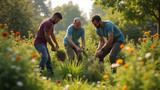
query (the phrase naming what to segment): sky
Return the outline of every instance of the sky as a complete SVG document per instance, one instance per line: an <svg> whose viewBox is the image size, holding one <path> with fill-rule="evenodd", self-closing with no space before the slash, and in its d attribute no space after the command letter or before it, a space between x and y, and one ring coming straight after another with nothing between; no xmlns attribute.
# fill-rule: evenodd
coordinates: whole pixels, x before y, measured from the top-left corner
<svg viewBox="0 0 160 90"><path fill-rule="evenodd" d="M87 14L87 18L89 19L90 18L89 13L91 12L93 1L89 0L51 0L52 2L52 8L55 8L56 6L60 6L64 4L68 4L69 1L72 1L74 5L77 4L79 6L80 10L81 11L82 11Z"/></svg>

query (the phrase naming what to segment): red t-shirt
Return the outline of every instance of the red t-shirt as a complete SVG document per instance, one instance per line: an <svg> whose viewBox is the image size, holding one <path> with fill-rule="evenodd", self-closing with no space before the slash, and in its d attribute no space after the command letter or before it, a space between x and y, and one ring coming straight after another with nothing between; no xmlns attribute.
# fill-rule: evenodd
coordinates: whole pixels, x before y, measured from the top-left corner
<svg viewBox="0 0 160 90"><path fill-rule="evenodd" d="M53 29L54 27L51 21L50 20L49 18L48 20L44 20L41 24L36 34L34 41L34 45L43 44L47 46L47 39L46 41L44 31L49 31L50 35L51 35L52 32L53 34Z"/></svg>

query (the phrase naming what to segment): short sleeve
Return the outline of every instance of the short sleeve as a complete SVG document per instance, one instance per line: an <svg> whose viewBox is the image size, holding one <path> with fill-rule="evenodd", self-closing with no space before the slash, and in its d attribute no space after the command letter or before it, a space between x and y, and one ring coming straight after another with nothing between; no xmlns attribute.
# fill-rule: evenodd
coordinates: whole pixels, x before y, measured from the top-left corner
<svg viewBox="0 0 160 90"><path fill-rule="evenodd" d="M86 29L82 28L82 33L81 38L85 38L85 30Z"/></svg>
<svg viewBox="0 0 160 90"><path fill-rule="evenodd" d="M72 27L69 27L67 31L67 36L72 37Z"/></svg>
<svg viewBox="0 0 160 90"><path fill-rule="evenodd" d="M103 36L98 32L98 31L96 28L96 32L99 37Z"/></svg>
<svg viewBox="0 0 160 90"><path fill-rule="evenodd" d="M110 33L114 32L113 25L111 22L108 26L108 33Z"/></svg>
<svg viewBox="0 0 160 90"><path fill-rule="evenodd" d="M44 30L48 32L52 29L52 25L48 22L45 22L44 25Z"/></svg>

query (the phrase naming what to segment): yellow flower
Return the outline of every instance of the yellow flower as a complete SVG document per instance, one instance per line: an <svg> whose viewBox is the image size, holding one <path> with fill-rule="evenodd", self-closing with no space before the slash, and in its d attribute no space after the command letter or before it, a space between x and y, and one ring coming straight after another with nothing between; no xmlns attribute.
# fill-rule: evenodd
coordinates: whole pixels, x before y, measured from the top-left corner
<svg viewBox="0 0 160 90"><path fill-rule="evenodd" d="M9 32L13 33L13 31L11 31Z"/></svg>
<svg viewBox="0 0 160 90"><path fill-rule="evenodd" d="M126 85L122 87L122 90L127 90L127 86Z"/></svg>
<svg viewBox="0 0 160 90"><path fill-rule="evenodd" d="M60 42L59 38L58 40L57 38L57 42Z"/></svg>
<svg viewBox="0 0 160 90"><path fill-rule="evenodd" d="M7 26L7 24L4 24L4 26Z"/></svg>
<svg viewBox="0 0 160 90"><path fill-rule="evenodd" d="M29 34L31 31L28 31Z"/></svg>
<svg viewBox="0 0 160 90"><path fill-rule="evenodd" d="M122 64L123 62L123 60L121 59L119 59L115 62L118 64Z"/></svg>
<svg viewBox="0 0 160 90"><path fill-rule="evenodd" d="M133 41L135 39L130 39L130 41Z"/></svg>
<svg viewBox="0 0 160 90"><path fill-rule="evenodd" d="M141 41L141 38L138 38L138 41Z"/></svg>
<svg viewBox="0 0 160 90"><path fill-rule="evenodd" d="M104 75L103 78L103 79L107 79L108 77L108 75Z"/></svg>

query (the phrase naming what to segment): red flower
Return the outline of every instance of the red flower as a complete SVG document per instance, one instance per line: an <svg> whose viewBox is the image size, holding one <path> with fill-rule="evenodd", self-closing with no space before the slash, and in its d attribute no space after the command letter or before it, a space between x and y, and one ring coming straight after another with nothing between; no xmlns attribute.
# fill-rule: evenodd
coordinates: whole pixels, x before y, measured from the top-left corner
<svg viewBox="0 0 160 90"><path fill-rule="evenodd" d="M7 32L3 31L2 34L3 37L6 37L10 34Z"/></svg>
<svg viewBox="0 0 160 90"><path fill-rule="evenodd" d="M20 35L20 32L16 32L16 35Z"/></svg>
<svg viewBox="0 0 160 90"><path fill-rule="evenodd" d="M57 83L60 83L60 80L57 80Z"/></svg>

